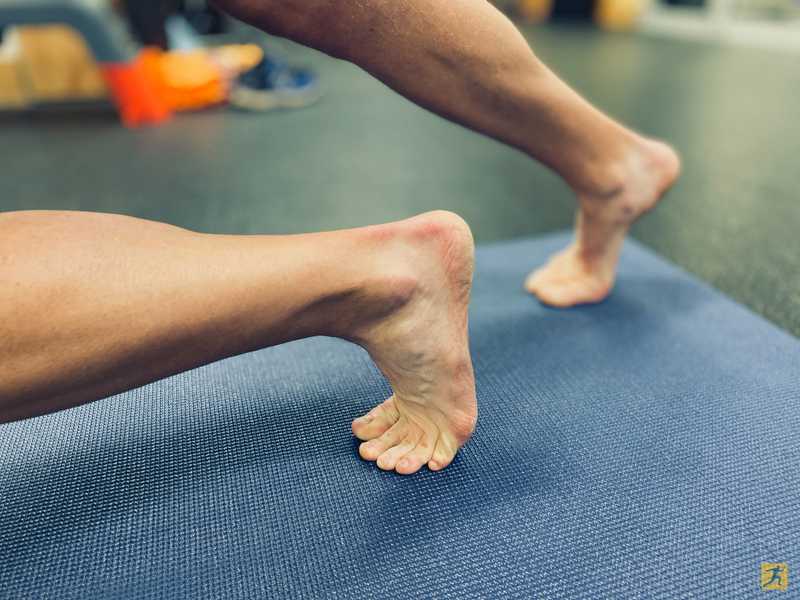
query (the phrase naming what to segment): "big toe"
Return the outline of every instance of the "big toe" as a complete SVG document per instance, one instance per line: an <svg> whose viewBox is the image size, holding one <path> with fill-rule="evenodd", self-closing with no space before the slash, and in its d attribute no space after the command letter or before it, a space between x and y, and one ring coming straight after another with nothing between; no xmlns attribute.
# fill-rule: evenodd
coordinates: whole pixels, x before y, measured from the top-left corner
<svg viewBox="0 0 800 600"><path fill-rule="evenodd" d="M524 287L529 293L536 294L538 290L547 279L547 270L543 267L531 272L527 277L524 283Z"/></svg>
<svg viewBox="0 0 800 600"><path fill-rule="evenodd" d="M366 414L354 420L351 426L353 432L355 436L363 441L371 440L380 436L392 427L398 420L400 416L393 396L374 408Z"/></svg>
<svg viewBox="0 0 800 600"><path fill-rule="evenodd" d="M610 284L589 277L585 278L546 282L539 285L533 293L543 303L555 307L564 308L582 304L598 303L607 297L611 288Z"/></svg>
<svg viewBox="0 0 800 600"><path fill-rule="evenodd" d="M524 288L530 293L538 296L539 291L547 288L557 283L561 280L570 275L564 264L565 262L565 251L553 256L543 265L532 271L527 277L524 282Z"/></svg>

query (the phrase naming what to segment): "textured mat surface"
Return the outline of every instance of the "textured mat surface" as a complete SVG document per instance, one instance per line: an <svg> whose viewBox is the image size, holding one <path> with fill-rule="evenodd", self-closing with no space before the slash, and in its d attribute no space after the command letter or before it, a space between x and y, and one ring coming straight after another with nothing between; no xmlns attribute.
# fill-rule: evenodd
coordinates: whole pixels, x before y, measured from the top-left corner
<svg viewBox="0 0 800 600"><path fill-rule="evenodd" d="M388 387L362 350L337 340L317 338L230 359L101 402L0 428L0 598L389 598L469 597L568 598L759 598L759 563L786 562L799 573L786 598L800 591L800 342L632 243L625 248L619 285L610 299L601 305L566 311L543 308L519 289L527 269L566 241L562 235L537 240L509 242L480 249L472 307L472 339L482 416L475 436L446 472L405 477L383 473L358 459L348 423L386 395Z"/></svg>

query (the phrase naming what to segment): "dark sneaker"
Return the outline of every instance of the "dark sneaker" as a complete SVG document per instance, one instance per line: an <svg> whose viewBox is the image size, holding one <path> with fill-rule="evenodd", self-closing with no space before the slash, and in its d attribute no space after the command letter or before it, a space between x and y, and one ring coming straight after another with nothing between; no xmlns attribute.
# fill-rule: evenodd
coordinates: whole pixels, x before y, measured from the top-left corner
<svg viewBox="0 0 800 600"><path fill-rule="evenodd" d="M243 73L237 78L230 92L229 101L231 105L237 108L254 111L265 111L277 108L298 108L310 105L317 101L321 95L316 74L309 70L290 67L282 62L265 57L261 62L250 70Z"/></svg>

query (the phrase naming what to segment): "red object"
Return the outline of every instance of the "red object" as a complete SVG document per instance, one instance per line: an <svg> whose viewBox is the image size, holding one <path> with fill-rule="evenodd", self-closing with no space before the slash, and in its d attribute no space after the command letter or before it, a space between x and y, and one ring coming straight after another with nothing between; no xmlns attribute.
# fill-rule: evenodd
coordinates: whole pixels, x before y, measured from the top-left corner
<svg viewBox="0 0 800 600"><path fill-rule="evenodd" d="M123 123L129 127L158 124L166 120L171 116L172 112L159 92L159 84L153 80L144 67L140 56L127 63L100 63L100 68Z"/></svg>

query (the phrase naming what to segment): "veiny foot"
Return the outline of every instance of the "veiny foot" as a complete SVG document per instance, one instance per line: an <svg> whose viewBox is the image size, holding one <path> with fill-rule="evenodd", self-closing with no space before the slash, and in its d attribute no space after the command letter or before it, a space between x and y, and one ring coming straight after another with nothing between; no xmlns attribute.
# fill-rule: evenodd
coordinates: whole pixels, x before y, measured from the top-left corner
<svg viewBox="0 0 800 600"><path fill-rule="evenodd" d="M469 228L461 218L451 213L438 211L374 229L370 234L380 239L381 247L388 249L381 261L405 290L402 302L396 302L387 314L357 333L354 340L366 348L391 385L394 393L391 397L352 423L353 433L363 441L358 450L362 458L376 463L379 468L409 475L426 465L435 472L450 464L459 448L466 442L474 429L477 413L473 373L468 344L467 311L473 271L473 241Z"/></svg>
<svg viewBox="0 0 800 600"><path fill-rule="evenodd" d="M563 251L555 255L542 267L531 273L525 281L525 288L543 303L558 307L567 307L579 304L601 302L610 292L614 283L617 262L625 236L631 224L654 207L676 180L680 171L680 161L674 150L666 144L653 140L639 139L627 156L609 175L612 180L618 182L612 186L613 192L602 194L578 193L579 208L576 218L575 241Z"/></svg>

